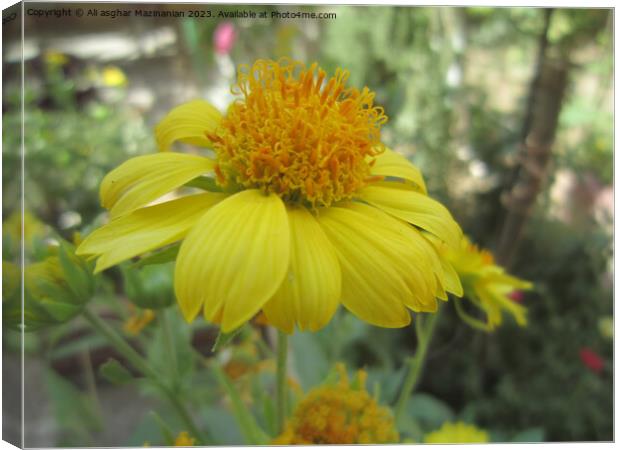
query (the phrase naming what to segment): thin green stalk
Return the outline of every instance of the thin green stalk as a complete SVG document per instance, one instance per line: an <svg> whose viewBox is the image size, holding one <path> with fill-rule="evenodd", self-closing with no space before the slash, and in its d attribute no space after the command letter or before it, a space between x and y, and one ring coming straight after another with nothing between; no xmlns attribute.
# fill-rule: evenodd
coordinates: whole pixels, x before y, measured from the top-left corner
<svg viewBox="0 0 620 450"><path fill-rule="evenodd" d="M102 410L101 405L98 394L95 376L90 355L90 349L86 348L80 355L82 365L84 372L86 387L89 394L96 409L97 415L99 422L102 422Z"/></svg>
<svg viewBox="0 0 620 450"><path fill-rule="evenodd" d="M137 352L112 328L99 317L87 309L83 309L83 315L96 330L103 335L118 352L131 364L140 372L151 380L164 393L187 427L189 433L201 443L206 442L204 437L195 424L184 405L180 402L177 395L166 385L161 380L158 374L141 355Z"/></svg>
<svg viewBox="0 0 620 450"><path fill-rule="evenodd" d="M164 336L164 344L166 347L167 352L170 356L170 371L172 381L175 388L179 380L178 361L176 350L176 347L172 333L168 316L169 311L163 308L158 315Z"/></svg>
<svg viewBox="0 0 620 450"><path fill-rule="evenodd" d="M403 414L406 404L419 380L422 372L426 356L436 325L440 310L439 308L436 313L428 316L424 320L420 314L415 325L418 344L415 354L409 358L408 365L408 371L394 409L396 420Z"/></svg>
<svg viewBox="0 0 620 450"><path fill-rule="evenodd" d="M288 335L282 331L278 331L277 354L277 368L276 381L277 385L276 398L276 415L279 434L283 429L286 415L287 405L286 397L287 389L287 379L286 372Z"/></svg>

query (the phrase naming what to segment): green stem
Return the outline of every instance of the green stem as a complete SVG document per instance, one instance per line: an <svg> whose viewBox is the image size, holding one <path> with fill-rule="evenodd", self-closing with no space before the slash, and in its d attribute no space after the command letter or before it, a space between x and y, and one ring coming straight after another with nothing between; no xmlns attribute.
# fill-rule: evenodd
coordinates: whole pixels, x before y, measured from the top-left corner
<svg viewBox="0 0 620 450"><path fill-rule="evenodd" d="M178 364L178 360L176 352L176 348L170 325L168 318L168 310L162 309L158 315L162 329L163 327L164 342L167 352L170 356L170 371L172 381L175 388L179 379Z"/></svg>
<svg viewBox="0 0 620 450"><path fill-rule="evenodd" d="M116 350L131 364L140 372L158 386L168 399L186 425L189 433L201 443L206 441L203 435L198 429L185 407L179 400L177 395L166 385L161 380L158 374L141 355L137 352L112 328L99 317L87 309L83 309L83 315L96 330L103 335Z"/></svg>
<svg viewBox="0 0 620 450"><path fill-rule="evenodd" d="M419 380L422 372L429 345L432 339L433 333L436 325L440 310L439 308L436 313L430 315L423 319L424 315L418 315L416 327L416 334L418 338L418 345L415 354L409 358L408 365L408 371L394 409L396 420L403 414L406 404Z"/></svg>
<svg viewBox="0 0 620 450"><path fill-rule="evenodd" d="M277 385L276 398L276 413L278 429L279 433L283 431L287 407L286 401L287 385L286 373L287 353L287 334L281 331L278 331L277 360L277 368L276 381Z"/></svg>

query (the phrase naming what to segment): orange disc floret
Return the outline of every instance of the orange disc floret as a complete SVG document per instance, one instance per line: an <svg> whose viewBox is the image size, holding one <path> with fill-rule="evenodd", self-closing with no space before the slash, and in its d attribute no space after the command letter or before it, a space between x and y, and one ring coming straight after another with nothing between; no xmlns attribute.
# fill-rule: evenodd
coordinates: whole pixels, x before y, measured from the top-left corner
<svg viewBox="0 0 620 450"><path fill-rule="evenodd" d="M349 382L344 366L340 365L338 369L340 373L340 381L334 385L325 385L311 390L306 397L300 402L282 434L272 442L280 445L301 444L377 444L398 442L399 437L394 425L393 418L388 408L379 406L373 398L369 395L364 386L366 373L359 370L357 379L352 386Z"/></svg>
<svg viewBox="0 0 620 450"><path fill-rule="evenodd" d="M365 87L361 90L344 86L350 73L339 68L329 80L326 73L315 63L308 68L302 63L283 58L278 61L258 60L250 67L244 64L238 68L237 83L233 88L233 93L241 97L230 106L219 127L207 136L213 143L218 162L216 170L218 182L222 185L236 183L248 188L259 188L277 194L289 202L306 202L314 206L328 206L336 201L349 198L369 181L373 157L384 151L380 139L380 128L388 120L382 108L373 105L374 93Z"/></svg>

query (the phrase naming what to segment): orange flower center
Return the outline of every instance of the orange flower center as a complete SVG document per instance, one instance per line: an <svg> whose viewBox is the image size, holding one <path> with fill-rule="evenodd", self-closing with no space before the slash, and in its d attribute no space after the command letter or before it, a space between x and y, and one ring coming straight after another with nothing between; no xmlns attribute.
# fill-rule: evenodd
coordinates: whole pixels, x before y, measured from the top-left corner
<svg viewBox="0 0 620 450"><path fill-rule="evenodd" d="M218 164L216 168L218 183L224 186L234 182L246 188L257 188L280 195L285 201L310 203L314 206L328 206L336 201L351 198L353 193L371 181L370 168L376 156L384 150L380 140L380 128L387 120L382 107L373 106L374 94L366 87L361 90L344 87L349 73L338 68L333 77L326 79L326 73L314 63L307 69L303 63L282 59L278 61L258 60L250 67L244 64L238 68L237 83L233 88L233 93L243 96L232 104L217 130L208 135L217 153Z"/></svg>

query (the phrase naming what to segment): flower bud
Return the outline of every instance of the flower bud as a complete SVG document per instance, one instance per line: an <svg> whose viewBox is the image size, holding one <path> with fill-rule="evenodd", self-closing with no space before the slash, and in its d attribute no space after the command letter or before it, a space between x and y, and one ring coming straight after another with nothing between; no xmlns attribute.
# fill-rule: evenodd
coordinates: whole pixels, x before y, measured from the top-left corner
<svg viewBox="0 0 620 450"><path fill-rule="evenodd" d="M3 316L4 324L13 328L23 327L25 331L32 331L66 322L81 312L84 306L90 299L94 290L94 279L91 265L74 255L74 247L64 241L56 248L50 248L50 255L43 260L26 265L24 269L24 298L23 325L21 312L22 304L19 285L19 267L13 263L3 262L3 272L10 279L3 281Z"/></svg>

